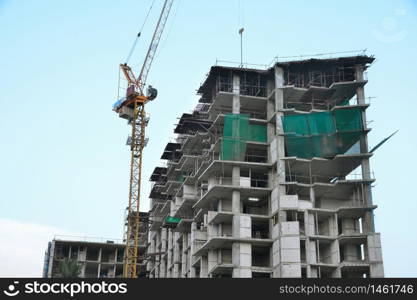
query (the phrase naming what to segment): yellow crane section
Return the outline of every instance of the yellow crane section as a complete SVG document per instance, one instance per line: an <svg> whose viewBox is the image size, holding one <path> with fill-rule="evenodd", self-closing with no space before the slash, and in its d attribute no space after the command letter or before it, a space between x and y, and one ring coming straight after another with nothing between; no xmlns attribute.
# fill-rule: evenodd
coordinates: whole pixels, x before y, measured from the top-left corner
<svg viewBox="0 0 417 300"><path fill-rule="evenodd" d="M132 127L131 136L129 140L131 151L130 182L129 187L129 199L126 220L126 243L123 274L124 278L137 278L139 272L138 266L139 227L140 197L141 187L142 165L143 149L146 145L145 130L148 121L145 111L145 104L155 99L158 91L149 85L145 95L144 91L148 74L163 32L174 0L165 0L163 6L161 13L143 64L139 76L136 78L131 68L126 63L119 66L127 81L127 87L126 96L118 101L113 108L121 118L127 118Z"/></svg>

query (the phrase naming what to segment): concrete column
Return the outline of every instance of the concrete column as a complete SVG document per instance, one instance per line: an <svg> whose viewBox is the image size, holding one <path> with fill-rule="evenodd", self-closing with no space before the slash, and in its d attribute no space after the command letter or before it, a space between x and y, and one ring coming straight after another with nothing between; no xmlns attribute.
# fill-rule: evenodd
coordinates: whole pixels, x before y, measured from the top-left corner
<svg viewBox="0 0 417 300"><path fill-rule="evenodd" d="M241 113L240 112L240 77L234 73L233 78L233 98L232 113L237 114ZM238 191L233 191L232 202L232 211L236 213L240 213L240 192ZM234 166L232 170L232 183L235 187L240 185L240 169L238 166Z"/></svg>
<svg viewBox="0 0 417 300"><path fill-rule="evenodd" d="M362 171L362 177L365 179L371 179L371 172L369 158L364 158L361 165ZM370 206L373 205L372 196L371 186L368 184L364 186L364 195L365 203ZM369 230L374 233L375 229L373 212L368 212L365 216L365 223L369 226ZM358 87L356 92L357 100L358 105L365 104L365 94L364 87ZM363 134L360 139L360 149L361 153L368 153L368 142L367 135ZM356 65L356 81L360 82L364 80L364 67L361 65ZM364 110L362 113L363 128L366 129L367 127L366 117L366 113Z"/></svg>
<svg viewBox="0 0 417 300"><path fill-rule="evenodd" d="M232 254L234 267L233 272L233 277L240 278L251 278L251 245L243 243L233 243L232 248ZM234 237L251 237L251 222L250 217L245 216L241 216L241 206L240 191L236 190L232 192L232 211L234 214L233 218L232 231ZM240 111L239 89L238 85L239 85L238 77L234 76L234 80L233 113L239 113ZM233 186L240 186L240 167L234 166L232 170L232 182ZM210 260L209 262L209 271L210 269Z"/></svg>
<svg viewBox="0 0 417 300"><path fill-rule="evenodd" d="M314 244L314 241L312 241L308 238L306 238L305 243L305 254L306 262L307 266L308 266L316 261L315 258L315 252L314 252L311 250L312 246L311 244ZM309 272L309 271L307 268L307 276Z"/></svg>
<svg viewBox="0 0 417 300"><path fill-rule="evenodd" d="M276 113L275 129L276 135L271 142L270 152L271 156L271 161L277 164L277 169L276 178L272 180L274 189L271 194L271 214L278 215L278 222L272 220L272 238L273 240L272 255L273 277L284 277L294 273L291 269L292 269L291 265L283 265L282 253L283 251L283 244L281 240L281 235L280 228L282 225L282 213L280 213L280 200L281 196L285 195L285 187L279 183L285 182L285 162L282 160L285 156L285 144L283 126L282 122L283 112L281 111L284 107L284 95L283 91L284 83L284 70L276 66L274 75L275 87L274 109ZM301 269L295 273L296 274L301 273Z"/></svg>
<svg viewBox="0 0 417 300"><path fill-rule="evenodd" d="M207 240L209 240L211 239L219 236L219 224L208 224L207 227ZM208 214L208 219L211 219L214 214L215 216L215 212L209 211Z"/></svg>
<svg viewBox="0 0 417 300"><path fill-rule="evenodd" d="M330 247L331 255L331 263L334 264L338 264L340 263L340 259L339 244L338 240L336 240L332 242ZM340 278L341 276L341 271L338 267L335 271L333 271L332 277L336 278Z"/></svg>
<svg viewBox="0 0 417 300"><path fill-rule="evenodd" d="M166 252L167 250L167 229L165 228L164 227L161 231L161 252Z"/></svg>
<svg viewBox="0 0 417 300"><path fill-rule="evenodd" d="M311 187L310 190L310 200L312 204L312 207L315 207L315 192L313 187Z"/></svg>
<svg viewBox="0 0 417 300"><path fill-rule="evenodd" d="M240 200L240 192L238 191L233 191L232 194L232 212L236 214L239 214L241 212L240 207L241 207Z"/></svg>
<svg viewBox="0 0 417 300"><path fill-rule="evenodd" d="M154 263L151 259L150 262L149 260L146 266L146 271L150 272L153 268L154 267Z"/></svg>
<svg viewBox="0 0 417 300"><path fill-rule="evenodd" d="M251 238L251 218L250 216L242 215L235 215L233 218L233 223L232 228L234 237L243 238Z"/></svg>
<svg viewBox="0 0 417 300"><path fill-rule="evenodd" d="M275 72L275 83L276 87L275 96L275 109L277 113L276 122L276 126L277 134L279 135L284 133L282 121L281 117L284 115L281 111L284 107L284 94L283 90L284 84L284 70L281 68L276 67ZM282 145L282 147L279 147L278 152L279 158L285 157L284 156L285 152L284 145L284 137L282 136L278 136L279 140L280 140L279 145Z"/></svg>
<svg viewBox="0 0 417 300"><path fill-rule="evenodd" d="M306 229L306 235L309 236L314 235L316 234L315 223L315 216L314 212L309 211L307 214L307 217L305 221Z"/></svg>
<svg viewBox="0 0 417 300"><path fill-rule="evenodd" d="M353 244L346 244L343 246L344 254L344 260L347 261L352 261L354 262L359 260L358 255L357 245Z"/></svg>
<svg viewBox="0 0 417 300"><path fill-rule="evenodd" d="M159 263L155 269L155 278L160 278L160 265Z"/></svg>
<svg viewBox="0 0 417 300"><path fill-rule="evenodd" d="M208 260L207 256L203 256L201 257L200 266L200 278L208 278Z"/></svg>
<svg viewBox="0 0 417 300"><path fill-rule="evenodd" d="M55 254L55 241L52 241L49 255L49 259L48 268L47 277L50 278L52 277L53 262ZM79 260L79 253L78 251L77 260Z"/></svg>
<svg viewBox="0 0 417 300"><path fill-rule="evenodd" d="M232 212L235 213L240 213L241 211L240 195L240 191L236 190L235 189L232 193ZM240 167L238 166L233 166L232 173L232 185L235 186L240 186Z"/></svg>
<svg viewBox="0 0 417 300"><path fill-rule="evenodd" d="M235 186L240 186L240 167L238 166L233 166L232 169L232 185Z"/></svg>
<svg viewBox="0 0 417 300"><path fill-rule="evenodd" d="M85 277L85 273L86 265L87 264L83 263L81 268L80 277L83 278Z"/></svg>
<svg viewBox="0 0 417 300"><path fill-rule="evenodd" d="M177 241L179 237L179 233L175 232L174 234L173 249L173 262L176 264L180 262L180 250L179 243Z"/></svg>
<svg viewBox="0 0 417 300"><path fill-rule="evenodd" d="M276 131L277 135L276 140L276 153L278 161L277 162L277 172L278 182L285 182L285 162L280 159L285 158L285 140L283 135L284 133L282 119L284 115L280 110L284 108L284 96L283 92L284 80L284 72L282 68L275 68L275 83L276 87L275 98L275 108L277 112L276 117ZM279 191L279 195L285 195L285 187L278 185Z"/></svg>
<svg viewBox="0 0 417 300"><path fill-rule="evenodd" d="M271 99L268 99L267 102L267 120L270 120L275 112L276 112L275 105L275 101L271 101ZM268 141L271 141L275 136L275 125L273 124L268 122L267 127L267 133Z"/></svg>
<svg viewBox="0 0 417 300"><path fill-rule="evenodd" d="M217 260L218 251L214 249L210 249L208 252L208 272L210 273L214 267L218 264L218 258Z"/></svg>
<svg viewBox="0 0 417 300"><path fill-rule="evenodd" d="M190 266L192 265L196 258L193 254L195 251L195 244L196 236L197 224L196 222L192 222L191 224L190 243ZM192 274L194 274L193 278L194 276L195 278L195 270L193 266L192 268Z"/></svg>
<svg viewBox="0 0 417 300"><path fill-rule="evenodd" d="M156 250L155 239L151 239L150 244L150 252L155 252Z"/></svg>
<svg viewBox="0 0 417 300"><path fill-rule="evenodd" d="M355 229L355 220L353 219L344 218L341 223L342 227L342 234L352 234L356 232Z"/></svg>
<svg viewBox="0 0 417 300"><path fill-rule="evenodd" d="M234 266L233 273L233 277L240 278L251 278L252 276L251 268L252 264L251 258L252 258L251 244L247 243L233 243L232 248L232 261ZM251 238L252 232L251 227L251 217L243 215L233 215L233 224L232 228L233 232L233 236L239 238Z"/></svg>
<svg viewBox="0 0 417 300"><path fill-rule="evenodd" d="M357 102L358 105L362 105L365 104L365 94L364 87L358 87L356 92ZM363 178L368 179L366 178L370 178L370 168L369 159L367 158L362 161L362 168ZM360 147L361 153L367 153L368 151L368 144L367 135L363 135L360 140ZM360 81L359 82L364 80L363 73L363 67L362 65L358 65L357 67L356 65L356 81ZM366 116L366 112L364 111L362 112L362 116L363 128L366 129L367 127Z"/></svg>
<svg viewBox="0 0 417 300"><path fill-rule="evenodd" d="M281 255L280 242L279 238L274 238L274 239L272 247L272 261L273 273L272 277L275 278L277 278L281 277L281 271L280 267L281 261ZM279 224L273 227L275 227L279 229ZM279 235L274 235L272 236L275 237Z"/></svg>
<svg viewBox="0 0 417 300"><path fill-rule="evenodd" d="M280 268L281 277L301 278L301 267L300 246L300 242L299 229L298 222L283 222L279 224L284 228L288 228L284 231L286 232L281 231L280 244L280 257L281 261Z"/></svg>
<svg viewBox="0 0 417 300"><path fill-rule="evenodd" d="M233 77L233 96L232 113L235 114L239 114L240 112L240 78L238 75L234 74Z"/></svg>
<svg viewBox="0 0 417 300"><path fill-rule="evenodd" d="M190 270L190 274L189 278L196 278L196 276L195 267L191 267Z"/></svg>
<svg viewBox="0 0 417 300"><path fill-rule="evenodd" d="M232 251L234 259L234 265L236 266L233 271L233 277L251 277L250 267L251 265L250 260L248 263L247 259L240 259L241 256L246 257L249 251L249 259L251 258L250 249L250 244L248 245L240 243L234 243L232 247ZM232 194L232 211L235 215L233 217L233 224L232 226L233 236L238 237L242 237L242 235L248 235L243 232L246 230L245 225L245 220L240 216L241 210L240 192L236 190ZM233 77L233 106L232 111L235 115L240 113L240 80L239 76L235 75ZM234 186L240 186L240 169L238 166L234 166L232 170L232 182ZM240 268L246 268L249 267L249 271L244 271ZM249 230L250 233L250 227Z"/></svg>
<svg viewBox="0 0 417 300"><path fill-rule="evenodd" d="M172 277L175 278L180 278L180 274L179 265L178 263L175 263L173 267L173 272Z"/></svg>
<svg viewBox="0 0 417 300"><path fill-rule="evenodd" d="M187 233L183 233L182 240L182 250L183 248L182 257L182 277L185 277L185 275L188 271L188 253L187 249L188 245L188 238Z"/></svg>
<svg viewBox="0 0 417 300"><path fill-rule="evenodd" d="M166 276L166 258L161 258L160 265L159 278L165 278Z"/></svg>
<svg viewBox="0 0 417 300"><path fill-rule="evenodd" d="M252 263L251 259L252 257L252 253L251 244L247 243L234 243L232 247L232 261L234 266L233 271L233 278L251 278L252 276L251 267Z"/></svg>
<svg viewBox="0 0 417 300"><path fill-rule="evenodd" d="M220 184L220 180L214 176L210 176L207 181L207 189L210 190L214 186Z"/></svg>
<svg viewBox="0 0 417 300"><path fill-rule="evenodd" d="M195 271L193 266L192 268L193 258L192 253L190 248L189 247L187 258L187 266L188 270L187 270L189 278L194 278L195 276ZM191 243L191 238L190 240L189 238L189 243ZM190 245L191 248L191 244Z"/></svg>
<svg viewBox="0 0 417 300"><path fill-rule="evenodd" d="M239 114L240 112L240 77L234 73L233 78L233 98L232 113L235 114ZM232 200L232 211L235 213L240 213L240 192L238 191L233 191ZM240 185L240 167L238 166L233 166L232 173L232 183L235 187Z"/></svg>
<svg viewBox="0 0 417 300"><path fill-rule="evenodd" d="M369 260L370 264L370 277L373 278L377 278L384 277L384 271L382 255L382 250L381 246L380 235L378 234L372 234L374 235L369 235L367 238L367 242L366 246L368 255L367 259Z"/></svg>
<svg viewBox="0 0 417 300"><path fill-rule="evenodd" d="M339 227L338 222L339 218L337 213L335 213L334 218L334 226L333 230L334 236L338 236L339 234Z"/></svg>
<svg viewBox="0 0 417 300"><path fill-rule="evenodd" d="M171 278L171 274L168 268L169 267L167 263L166 265L166 273L165 278Z"/></svg>

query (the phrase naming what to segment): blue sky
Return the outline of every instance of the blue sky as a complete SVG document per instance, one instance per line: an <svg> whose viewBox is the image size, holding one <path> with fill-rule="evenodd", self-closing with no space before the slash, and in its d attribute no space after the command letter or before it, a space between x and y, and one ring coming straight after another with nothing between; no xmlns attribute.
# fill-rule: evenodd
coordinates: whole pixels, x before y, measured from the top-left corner
<svg viewBox="0 0 417 300"><path fill-rule="evenodd" d="M147 0L102 1L0 0L0 102L2 110L0 121L0 219L20 225L48 227L52 232L67 232L92 236L120 237L128 193L129 149L124 145L130 128L110 109L117 96L118 64L124 61L151 2ZM257 1L241 0L243 8L239 16L238 1L206 1L176 0L148 81L159 89L159 98L147 106L151 119L147 132L150 141L145 151L142 209L148 209L149 175L158 163L163 147L173 136L172 129L180 115L194 107L197 99L195 91L216 59L238 61L240 57L238 28L241 24L245 27L244 44L244 60L251 63L268 64L276 55L285 56L368 49L367 53L375 55L377 60L369 70L365 96L374 97L368 116L373 128L368 139L371 147L395 130L401 130L394 138L377 151L371 161L377 182L373 191L374 201L379 207L376 211L376 230L382 233L383 252L387 276L417 276L417 232L417 198L409 189L414 185L416 137L416 96L417 1L406 0L392 1ZM142 62L162 1L157 0L131 62L136 66ZM0 236L19 234L0 227Z"/></svg>

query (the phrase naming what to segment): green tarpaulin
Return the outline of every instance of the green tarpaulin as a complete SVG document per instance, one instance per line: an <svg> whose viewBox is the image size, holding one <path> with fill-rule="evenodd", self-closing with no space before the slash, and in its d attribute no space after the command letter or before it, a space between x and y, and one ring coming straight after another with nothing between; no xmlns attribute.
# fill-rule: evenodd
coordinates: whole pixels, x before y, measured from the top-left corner
<svg viewBox="0 0 417 300"><path fill-rule="evenodd" d="M249 124L249 115L243 114L226 114L224 122L223 137L221 145L221 149L220 160L226 160L241 161L245 160L246 148L247 141L267 143L267 131L265 125L253 125Z"/></svg>
<svg viewBox="0 0 417 300"><path fill-rule="evenodd" d="M360 108L345 108L332 111L315 113L290 115L282 117L285 136L285 141L287 156L294 156L302 158L323 157L334 157L335 155L344 153L358 141L363 132L362 113Z"/></svg>

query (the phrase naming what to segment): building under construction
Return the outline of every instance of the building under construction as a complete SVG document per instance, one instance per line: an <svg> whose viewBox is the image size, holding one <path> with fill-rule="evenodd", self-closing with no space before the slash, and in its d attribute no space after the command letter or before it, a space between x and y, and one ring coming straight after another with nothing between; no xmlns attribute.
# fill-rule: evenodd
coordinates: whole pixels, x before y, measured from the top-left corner
<svg viewBox="0 0 417 300"><path fill-rule="evenodd" d="M87 278L122 278L125 257L126 239L117 241L97 238L88 238L65 236L56 236L48 245L45 255L43 273L43 278L52 278L67 277L68 275L62 273L62 264L71 261L76 262L79 267L79 275L74 277ZM138 277L146 277L146 261L147 229L148 225L147 221L148 217L148 213L140 213L141 222L139 240L137 267L138 273Z"/></svg>
<svg viewBox="0 0 417 300"><path fill-rule="evenodd" d="M366 111L369 107L364 91L367 80L365 73L375 58L361 54L357 56L277 62L268 70L213 66L197 92L201 97L194 111L182 115L175 129L176 140L167 144L161 157L167 164L162 167L156 167L150 179L153 183L150 198L151 203L147 263L148 276L154 278L279 277L325 278L330 277L384 277L380 237L375 231L373 214L372 187L374 180L369 161L372 154L368 149L367 135L370 130L367 125Z"/></svg>

